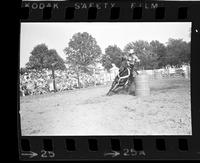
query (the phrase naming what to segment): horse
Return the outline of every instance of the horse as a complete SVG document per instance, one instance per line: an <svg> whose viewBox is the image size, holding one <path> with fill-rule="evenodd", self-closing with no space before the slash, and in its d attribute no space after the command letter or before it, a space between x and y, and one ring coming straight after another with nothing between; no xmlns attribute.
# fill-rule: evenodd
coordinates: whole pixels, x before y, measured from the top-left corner
<svg viewBox="0 0 200 163"><path fill-rule="evenodd" d="M122 58L122 63L118 73L113 82L110 89L106 95L109 96L114 95L112 94L117 94L121 93L126 94L128 93L129 94L135 95L135 78L138 74L138 73L134 66L136 62L140 62L140 60L136 57L138 56L134 57L131 56L131 58Z"/></svg>

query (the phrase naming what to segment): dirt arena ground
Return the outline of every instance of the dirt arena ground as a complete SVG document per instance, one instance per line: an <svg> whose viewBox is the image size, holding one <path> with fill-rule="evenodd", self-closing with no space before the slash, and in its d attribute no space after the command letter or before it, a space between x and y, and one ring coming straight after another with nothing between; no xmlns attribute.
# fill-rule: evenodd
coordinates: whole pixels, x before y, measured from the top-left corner
<svg viewBox="0 0 200 163"><path fill-rule="evenodd" d="M21 127L23 136L66 135L192 135L191 126L191 115L190 92L190 82L188 79L180 78L175 79L166 79L152 80L150 81L151 95L147 97L139 97L128 95L121 95L105 96L110 87L111 86L100 86L78 90L68 91L58 93L54 93L46 95L20 97L20 105Z"/></svg>

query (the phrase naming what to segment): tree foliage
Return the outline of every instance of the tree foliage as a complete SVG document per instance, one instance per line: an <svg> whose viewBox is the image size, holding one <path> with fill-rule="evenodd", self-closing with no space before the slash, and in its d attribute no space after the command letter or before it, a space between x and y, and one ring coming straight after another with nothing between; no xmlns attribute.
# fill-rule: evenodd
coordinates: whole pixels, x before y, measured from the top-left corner
<svg viewBox="0 0 200 163"><path fill-rule="evenodd" d="M124 48L124 52L128 52L132 48L141 61L140 64L139 68L150 69L155 69L164 67L168 65L175 66L181 66L182 64L186 64L190 62L190 43L185 42L181 39L172 39L170 38L167 43L166 46L158 41L154 40L149 43L146 41L140 40L133 42L128 43Z"/></svg>
<svg viewBox="0 0 200 163"><path fill-rule="evenodd" d="M151 61L152 66L150 66L156 69L157 68L161 68L165 66L166 64L165 57L166 53L166 49L165 45L156 40L155 41L151 41L150 44L151 49L151 53L153 56L152 60Z"/></svg>
<svg viewBox="0 0 200 163"><path fill-rule="evenodd" d="M65 65L65 64L64 60L60 57L56 51L57 50L51 49L48 51L48 55L46 55L44 61L45 67L49 68L50 67L53 65L54 67L54 69L63 70L66 68Z"/></svg>
<svg viewBox="0 0 200 163"><path fill-rule="evenodd" d="M102 58L101 62L103 67L109 72L112 67L113 67L112 64L113 64L111 58L107 55L104 54L102 57Z"/></svg>
<svg viewBox="0 0 200 163"><path fill-rule="evenodd" d="M45 68L50 69L52 68L52 64L54 64L54 69L58 69L63 70L65 69L65 64L64 60L60 57L56 51L57 50L51 49L49 50L47 46L44 44L40 44L36 46L33 49L29 58L29 62L26 64L26 68L31 69L41 70Z"/></svg>
<svg viewBox="0 0 200 163"><path fill-rule="evenodd" d="M71 38L68 44L68 47L65 48L64 51L66 55L66 63L75 67L77 67L80 69L87 68L87 66L91 65L95 65L96 63L100 61L101 54L101 50L96 41L95 38L94 38L86 32L82 32L84 33L77 33L73 35L72 40Z"/></svg>
<svg viewBox="0 0 200 163"><path fill-rule="evenodd" d="M91 74L92 72L92 68L90 67L95 67L96 63L100 62L101 55L102 53L100 48L95 39L91 35L86 32L80 33L81 32L74 34L70 40L67 47L64 50L65 55L66 53L66 62L68 65L77 75L78 83L79 81L79 74L83 72L86 73Z"/></svg>
<svg viewBox="0 0 200 163"><path fill-rule="evenodd" d="M108 71L113 67L112 64L113 64L117 67L119 68L121 65L122 57L125 55L121 49L115 45L113 46L109 45L111 46L109 46L105 49L105 53L102 58L102 64L104 68Z"/></svg>
<svg viewBox="0 0 200 163"><path fill-rule="evenodd" d="M167 43L167 45L166 50L167 48L166 55L166 63L169 65L179 67L183 64L188 64L190 61L190 43L188 43L184 41L181 39L174 39L170 38Z"/></svg>

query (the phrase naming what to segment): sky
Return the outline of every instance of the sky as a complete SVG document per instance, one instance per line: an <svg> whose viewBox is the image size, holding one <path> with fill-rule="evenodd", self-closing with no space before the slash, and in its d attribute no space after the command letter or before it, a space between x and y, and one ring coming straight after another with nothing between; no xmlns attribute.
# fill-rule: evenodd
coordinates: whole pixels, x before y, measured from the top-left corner
<svg viewBox="0 0 200 163"><path fill-rule="evenodd" d="M105 48L111 45L116 45L123 50L126 44L139 40L144 40L149 42L153 40L157 40L165 44L169 38L178 39L182 39L188 42L191 40L190 35L191 27L191 23L187 22L176 22L170 23L162 22L164 23L159 22L155 23L135 22L122 23L116 22L99 23L95 22L79 23L81 22L72 23L66 22L68 23L21 23L20 40L20 67L24 67L29 60L30 54L34 47L41 43L45 43L49 49L55 49L62 58L65 59L65 55L63 51L68 45L68 43L74 34L78 32L87 32L95 38L103 53L105 52Z"/></svg>

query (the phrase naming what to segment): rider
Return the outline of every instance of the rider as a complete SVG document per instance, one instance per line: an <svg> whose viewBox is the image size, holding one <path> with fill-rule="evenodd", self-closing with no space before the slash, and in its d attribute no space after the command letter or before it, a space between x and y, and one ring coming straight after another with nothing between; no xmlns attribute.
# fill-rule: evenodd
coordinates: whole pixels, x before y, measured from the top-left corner
<svg viewBox="0 0 200 163"><path fill-rule="evenodd" d="M130 69L131 75L129 77L129 81L127 85L127 87L128 87L130 88L133 82L135 85L135 78L138 74L138 73L135 67L136 63L139 63L140 61L140 60L136 55L134 51L135 50L130 50L129 54L127 58L127 61Z"/></svg>

